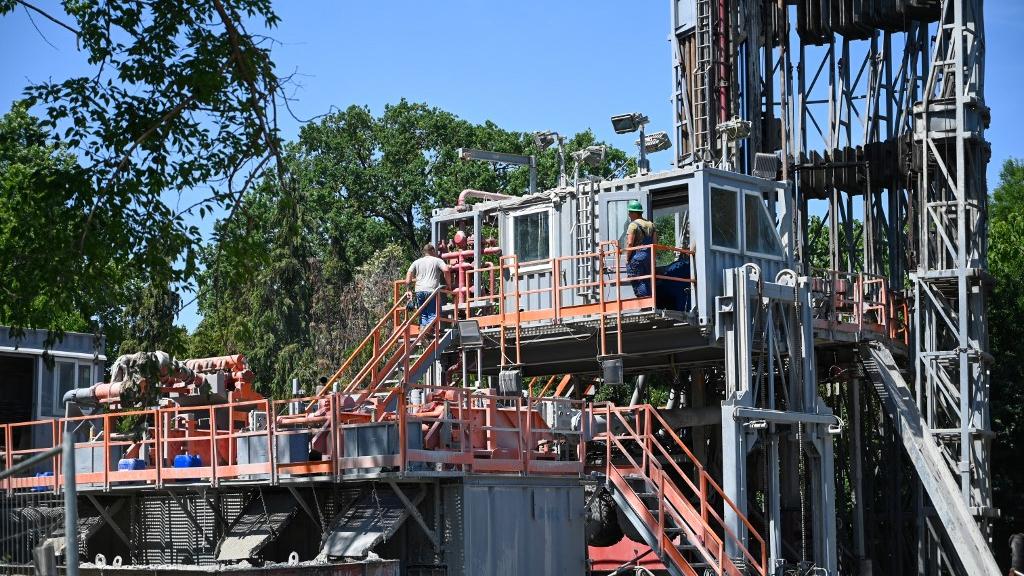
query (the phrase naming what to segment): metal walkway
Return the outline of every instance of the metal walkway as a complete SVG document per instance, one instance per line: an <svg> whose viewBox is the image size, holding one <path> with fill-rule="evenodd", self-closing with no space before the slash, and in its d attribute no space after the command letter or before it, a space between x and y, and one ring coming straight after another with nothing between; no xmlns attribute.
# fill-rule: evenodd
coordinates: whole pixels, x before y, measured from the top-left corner
<svg viewBox="0 0 1024 576"><path fill-rule="evenodd" d="M907 384L889 350L879 343L871 341L860 348L863 365L899 435L952 546L967 574L978 575L986 574L997 575L1000 571L975 519L962 496L959 484L950 472L932 432L925 422L915 402L913 392Z"/></svg>

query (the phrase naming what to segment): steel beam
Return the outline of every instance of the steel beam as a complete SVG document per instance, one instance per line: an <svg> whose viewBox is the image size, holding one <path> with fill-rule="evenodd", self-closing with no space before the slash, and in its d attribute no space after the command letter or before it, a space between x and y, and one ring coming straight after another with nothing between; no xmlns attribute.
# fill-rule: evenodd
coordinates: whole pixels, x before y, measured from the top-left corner
<svg viewBox="0 0 1024 576"><path fill-rule="evenodd" d="M125 545L131 546L130 540L123 530L114 520L112 516L124 505L125 500L120 498L115 501L109 508L105 507L91 494L86 494L85 496L98 512L104 521L114 532Z"/></svg>

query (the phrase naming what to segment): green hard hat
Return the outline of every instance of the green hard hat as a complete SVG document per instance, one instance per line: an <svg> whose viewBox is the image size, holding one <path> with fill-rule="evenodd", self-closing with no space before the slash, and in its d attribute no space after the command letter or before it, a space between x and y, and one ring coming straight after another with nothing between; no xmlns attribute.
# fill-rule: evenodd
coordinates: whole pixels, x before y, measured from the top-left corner
<svg viewBox="0 0 1024 576"><path fill-rule="evenodd" d="M637 200L630 200L626 209L630 212L643 212L644 210L642 204Z"/></svg>

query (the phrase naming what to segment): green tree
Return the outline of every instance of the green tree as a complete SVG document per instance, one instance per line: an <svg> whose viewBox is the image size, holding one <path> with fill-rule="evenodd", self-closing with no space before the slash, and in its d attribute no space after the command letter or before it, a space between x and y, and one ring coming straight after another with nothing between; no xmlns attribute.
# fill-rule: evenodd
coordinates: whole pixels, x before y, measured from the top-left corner
<svg viewBox="0 0 1024 576"><path fill-rule="evenodd" d="M995 360L991 367L991 404L992 426L997 435L993 443L992 460L994 499L1003 516L996 524L995 544L1005 552L1009 535L1024 529L1024 501L1020 496L1024 488L1024 468L1019 464L1024 458L1024 362L1024 322L1024 258L1024 177L1024 161L1012 159L1003 164L999 185L994 191L989 208L989 271L995 281L988 302L988 320L991 351ZM996 557L1007 558L1006 552Z"/></svg>
<svg viewBox="0 0 1024 576"><path fill-rule="evenodd" d="M385 224L412 256L428 237L427 225L433 209L453 205L464 187L519 194L527 189L528 172L525 168L497 169L485 163L460 161L456 154L457 148L466 147L522 154L538 153L538 184L540 190L557 185L558 167L554 147L539 154L530 135L502 130L490 121L476 126L436 107L404 101L386 107L378 118L366 107L353 106L302 128L299 142L310 176L310 184L322 193L335 194L345 201L345 206L366 218ZM610 147L604 165L595 170L583 166L581 175L592 173L607 176L612 172L611 166L626 164L626 154ZM567 140L566 153L599 143L588 130Z"/></svg>
<svg viewBox="0 0 1024 576"><path fill-rule="evenodd" d="M126 354L162 350L174 357L180 357L186 350L188 334L184 327L175 325L176 316L181 304L181 297L171 287L151 284L138 291L138 297L128 302L122 314L121 328L123 332L122 339L117 344L117 354Z"/></svg>
<svg viewBox="0 0 1024 576"><path fill-rule="evenodd" d="M25 107L18 105L0 134L0 146L7 155L0 167L5 194L0 209L6 228L1 245L4 267L5 287L0 293L1 320L15 327L42 327L56 332L68 328L67 315L74 313L87 325L94 316L107 316L111 324L120 314L107 308L122 295L122 285L168 285L190 281L195 271L195 250L201 239L198 228L185 219L195 214L202 216L214 205L233 206L248 184L270 166L277 165L277 178L284 178L273 111L281 85L270 58L269 39L248 33L246 24L270 29L278 22L268 0L229 0L161 2L63 0L64 14L48 15L76 36L78 45L94 69L87 75L31 85L25 88L26 105L44 118L41 123L26 119ZM162 199L168 191L198 191L212 184L212 193L180 212ZM0 16L20 5L37 9L17 0L0 0ZM28 142L30 150L18 151Z"/></svg>
<svg viewBox="0 0 1024 576"><path fill-rule="evenodd" d="M59 338L64 330L92 331L93 317L103 317L110 324L116 319L118 303L124 292L121 288L128 249L123 239L127 233L122 222L105 213L97 214L92 223L92 233L82 252L77 249L84 230L86 207L91 198L88 175L65 145L52 144L41 122L29 114L24 104L16 104L0 121L0 277L5 278L0 293L0 323L11 326L15 336L24 328L39 327L52 329L51 338Z"/></svg>

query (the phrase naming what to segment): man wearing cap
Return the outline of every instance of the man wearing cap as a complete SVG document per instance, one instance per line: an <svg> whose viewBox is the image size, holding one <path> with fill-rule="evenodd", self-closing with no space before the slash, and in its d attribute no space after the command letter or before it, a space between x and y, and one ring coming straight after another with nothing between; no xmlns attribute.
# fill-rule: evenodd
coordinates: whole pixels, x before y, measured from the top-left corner
<svg viewBox="0 0 1024 576"><path fill-rule="evenodd" d="M626 232L626 239L627 277L645 276L645 279L630 281L636 297L649 297L651 293L650 277L652 268L651 253L649 246L656 242L656 233L654 223L643 218L643 206L638 200L630 200L627 207L630 222Z"/></svg>
<svg viewBox="0 0 1024 576"><path fill-rule="evenodd" d="M434 244L428 243L423 248L422 252L423 256L412 263L407 271L406 284L411 286L414 281L414 293L410 295L417 310L426 303L431 294L441 286L443 281L445 286L451 286L449 268L442 259L438 258ZM444 299L442 294L438 294L423 310L420 316L420 326L426 326L434 319L439 304L444 306Z"/></svg>

